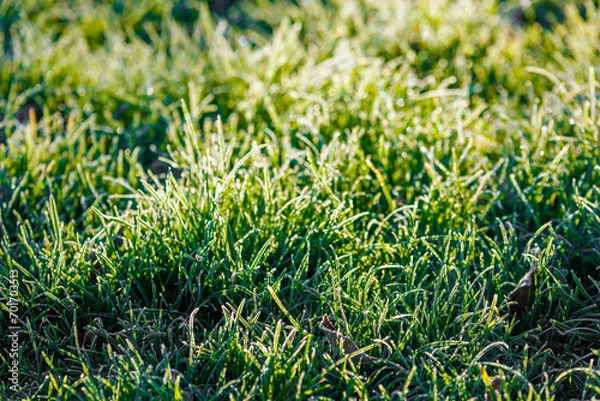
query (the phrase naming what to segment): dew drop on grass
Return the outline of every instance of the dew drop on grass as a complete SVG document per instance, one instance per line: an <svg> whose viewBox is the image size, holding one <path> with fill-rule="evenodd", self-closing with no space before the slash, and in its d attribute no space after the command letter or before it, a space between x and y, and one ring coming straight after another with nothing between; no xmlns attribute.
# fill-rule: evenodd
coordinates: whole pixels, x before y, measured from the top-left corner
<svg viewBox="0 0 600 401"><path fill-rule="evenodd" d="M247 47L250 45L250 41L248 37L244 35L245 36L241 36L238 40L238 43L243 47Z"/></svg>
<svg viewBox="0 0 600 401"><path fill-rule="evenodd" d="M147 96L151 96L154 94L154 90L152 84L152 80L148 79L146 82L146 90L145 92Z"/></svg>

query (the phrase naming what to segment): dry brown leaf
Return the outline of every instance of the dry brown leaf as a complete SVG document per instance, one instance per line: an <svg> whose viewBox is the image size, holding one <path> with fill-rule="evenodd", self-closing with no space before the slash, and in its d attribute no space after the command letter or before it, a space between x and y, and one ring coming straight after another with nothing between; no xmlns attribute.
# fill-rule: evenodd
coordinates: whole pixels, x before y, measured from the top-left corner
<svg viewBox="0 0 600 401"><path fill-rule="evenodd" d="M491 378L484 367L480 366L481 377L483 382L487 389L484 397L486 401L501 400L502 398L502 384L504 380L504 376L498 376Z"/></svg>
<svg viewBox="0 0 600 401"><path fill-rule="evenodd" d="M98 281L98 276L102 276L104 273L101 265L95 252L91 251L88 255L87 260L92 264L92 268L88 273L89 278L90 278L93 283L97 283Z"/></svg>
<svg viewBox="0 0 600 401"><path fill-rule="evenodd" d="M511 313L523 313L527 310L529 303L529 297L531 292L535 291L534 280L534 276L535 272L530 270L519 282L514 290L510 293L508 297L511 302L510 309Z"/></svg>
<svg viewBox="0 0 600 401"><path fill-rule="evenodd" d="M325 332L328 337L328 340L332 346L341 348L344 355L351 355L357 353L357 354L350 358L355 365L368 365L377 360L377 359L370 356L363 352L359 352L360 349L353 340L341 334L330 321L328 315L324 315L320 324L320 328Z"/></svg>
<svg viewBox="0 0 600 401"><path fill-rule="evenodd" d="M321 324L321 328L324 329L332 331L336 331L335 326L333 325L329 319L327 314L325 314L322 318Z"/></svg>
<svg viewBox="0 0 600 401"><path fill-rule="evenodd" d="M102 330L96 329L90 330L85 330L83 338L81 342L82 348L89 349L94 342L101 344L106 342L105 337L106 332Z"/></svg>
<svg viewBox="0 0 600 401"><path fill-rule="evenodd" d="M16 111L15 118L21 123L25 123L29 121L33 121L33 120L37 121L41 118L42 114L42 108L36 102L32 100L28 100L25 104L21 106L17 112Z"/></svg>
<svg viewBox="0 0 600 401"><path fill-rule="evenodd" d="M176 179L181 178L181 170L177 169L162 161L157 159L157 160L152 161L148 168L153 174L160 178L164 180L167 176L170 171Z"/></svg>
<svg viewBox="0 0 600 401"><path fill-rule="evenodd" d="M514 290L509 294L508 298L512 303L509 307L510 313L525 313L529 306L530 297L535 293L535 275L540 267L537 259L540 252L539 248L537 246L530 252L534 257L531 261L529 270L519 282Z"/></svg>
<svg viewBox="0 0 600 401"><path fill-rule="evenodd" d="M486 401L492 401L495 399L502 399L502 384L504 380L504 376L498 376L494 378L493 378L491 382L491 388L495 394L496 396L497 397L493 397L491 393L488 391L486 391L485 398Z"/></svg>

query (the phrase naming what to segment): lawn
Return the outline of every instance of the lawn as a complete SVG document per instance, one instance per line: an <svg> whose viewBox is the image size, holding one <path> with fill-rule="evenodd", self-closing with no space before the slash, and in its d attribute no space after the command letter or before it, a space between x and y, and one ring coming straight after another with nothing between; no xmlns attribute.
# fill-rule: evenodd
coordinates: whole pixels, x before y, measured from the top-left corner
<svg viewBox="0 0 600 401"><path fill-rule="evenodd" d="M539 400L600 399L600 26L600 9L595 1L439 0L263 0L235 2L228 10L206 1L1 0L0 11L0 398L11 400L289 400L293 399L418 400Z"/></svg>

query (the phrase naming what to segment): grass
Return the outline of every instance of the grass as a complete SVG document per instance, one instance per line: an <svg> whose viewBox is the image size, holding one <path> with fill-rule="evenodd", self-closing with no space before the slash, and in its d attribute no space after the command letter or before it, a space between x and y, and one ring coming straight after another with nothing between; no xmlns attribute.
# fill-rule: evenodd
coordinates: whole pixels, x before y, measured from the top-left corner
<svg viewBox="0 0 600 401"><path fill-rule="evenodd" d="M1 336L0 394L7 399L179 400L198 399L477 399L548 400L600 398L600 165L600 11L594 2L508 1L258 1L234 4L224 18L211 14L207 2L146 0L139 2L12 0L0 2L0 297L3 301L2 327L19 326L18 356L11 356L12 339ZM353 356L332 348L319 324L329 314L338 331L378 361L367 366L353 366ZM510 294L532 266L539 266L529 295L516 310ZM19 370L17 388L12 387L10 367L16 359ZM17 294L18 310L10 315L10 301ZM11 294L11 279L18 277L18 293Z"/></svg>

